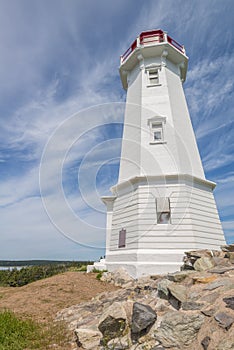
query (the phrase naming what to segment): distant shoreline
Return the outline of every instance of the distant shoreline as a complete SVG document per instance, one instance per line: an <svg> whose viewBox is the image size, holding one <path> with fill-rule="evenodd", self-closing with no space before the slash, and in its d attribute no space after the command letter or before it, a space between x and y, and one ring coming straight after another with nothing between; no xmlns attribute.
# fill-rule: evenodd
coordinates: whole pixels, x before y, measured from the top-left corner
<svg viewBox="0 0 234 350"><path fill-rule="evenodd" d="M29 267L27 266L0 266L0 271L8 270L12 270L15 269L19 270L25 267Z"/></svg>
<svg viewBox="0 0 234 350"><path fill-rule="evenodd" d="M9 267L23 267L43 265L59 264L63 264L78 263L87 264L92 263L91 261L87 261L71 260L0 260L0 269L3 270L2 267L5 269L6 269Z"/></svg>

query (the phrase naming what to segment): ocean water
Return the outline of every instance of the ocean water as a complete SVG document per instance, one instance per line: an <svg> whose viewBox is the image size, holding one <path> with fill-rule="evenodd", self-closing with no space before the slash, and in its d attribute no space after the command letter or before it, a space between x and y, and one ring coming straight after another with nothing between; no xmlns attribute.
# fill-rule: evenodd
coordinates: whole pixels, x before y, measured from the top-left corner
<svg viewBox="0 0 234 350"><path fill-rule="evenodd" d="M0 266L0 270L11 270L17 268L15 269L19 270L25 266Z"/></svg>

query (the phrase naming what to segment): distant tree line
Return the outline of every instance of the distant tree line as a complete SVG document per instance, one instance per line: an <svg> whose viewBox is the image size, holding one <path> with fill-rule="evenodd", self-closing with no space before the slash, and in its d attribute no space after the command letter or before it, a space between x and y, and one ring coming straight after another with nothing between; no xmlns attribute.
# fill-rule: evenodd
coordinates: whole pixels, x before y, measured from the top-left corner
<svg viewBox="0 0 234 350"><path fill-rule="evenodd" d="M0 266L9 267L23 266L46 265L51 265L56 264L54 265L61 264L79 264L83 265L86 264L86 265L90 263L90 261L72 261L50 260L0 260Z"/></svg>
<svg viewBox="0 0 234 350"><path fill-rule="evenodd" d="M20 269L15 268L11 269L4 270L0 270L0 286L5 286L18 287L23 286L29 283L61 273L69 271L85 271L87 264L90 264L90 262L64 262L62 263L55 263L44 265L38 265L23 267Z"/></svg>

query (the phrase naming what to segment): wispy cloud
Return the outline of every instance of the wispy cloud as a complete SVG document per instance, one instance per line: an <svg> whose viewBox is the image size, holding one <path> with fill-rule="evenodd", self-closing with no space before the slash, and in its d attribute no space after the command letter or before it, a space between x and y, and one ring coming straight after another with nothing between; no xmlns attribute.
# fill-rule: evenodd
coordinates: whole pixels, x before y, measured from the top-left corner
<svg viewBox="0 0 234 350"><path fill-rule="evenodd" d="M30 251L42 256L44 248L48 247L47 256L55 256L55 249L63 258L70 250L75 254L75 246L68 243L63 253L64 240L56 238L56 231L49 222L39 198L39 168L42 152L50 137L63 126L49 159L47 175L46 194L61 215L63 209L56 201L57 161L60 156L64 157L63 169L58 180L62 179L66 199L74 214L87 221L85 242L104 243L104 208L99 196L106 193L117 172L120 147L112 141L107 145L108 138L120 137L120 132L105 126L110 121L118 123L123 119L123 105L101 108L101 105L111 102L124 102L125 96L118 74L119 57L140 31L160 27L169 32L171 36L186 46L187 52L191 57L185 89L192 118L206 171L217 183L216 197L227 234L231 237L230 226L233 220L229 217L233 208L232 196L233 174L232 158L233 150L232 131L233 123L233 84L231 75L233 63L232 1L226 0L225 6L219 1L196 1L196 6L187 1L179 0L175 6L173 1L123 1L111 2L107 0L93 1L72 0L68 2L61 0L47 2L43 1L33 3L23 0L19 3L1 2L0 7L0 94L2 98L0 109L1 120L0 161L1 178L0 183L1 223L2 231L0 239L0 247L13 247L8 256L17 257L18 242L28 246ZM67 218L63 224L74 233L77 222ZM73 115L78 115L77 122L66 128L66 121ZM101 228L100 237L92 227L96 226ZM85 256L85 250L77 247L78 251ZM106 165L112 159L113 167ZM91 251L86 247L86 252L91 255ZM90 130L79 138L85 130ZM89 108L97 104L98 108Z"/></svg>
<svg viewBox="0 0 234 350"><path fill-rule="evenodd" d="M234 59L232 54L222 57L218 57L217 59L210 61L207 59L202 60L196 64L193 69L192 68L188 74L188 78L186 90L186 94L195 125L198 137L204 136L211 129L217 128L232 121L232 116L228 108L227 101L231 102L233 98L234 87L230 72L234 63ZM221 119L219 114L221 110L225 114L225 118ZM225 100L225 106L223 104Z"/></svg>

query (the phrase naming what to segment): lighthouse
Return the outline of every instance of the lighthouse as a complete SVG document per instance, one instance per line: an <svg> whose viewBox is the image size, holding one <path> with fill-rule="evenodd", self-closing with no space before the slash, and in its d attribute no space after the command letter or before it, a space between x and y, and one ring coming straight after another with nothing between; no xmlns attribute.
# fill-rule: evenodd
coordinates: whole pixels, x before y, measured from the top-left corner
<svg viewBox="0 0 234 350"><path fill-rule="evenodd" d="M105 264L108 271L113 271L121 267L125 268L132 277L136 278L145 275L172 272L178 270L182 264L184 252L189 250L206 249L214 250L226 243L213 194L215 183L206 179L196 141L183 89L183 83L186 78L188 59L184 47L176 41L163 30L152 30L141 33L121 57L119 70L123 87L127 93L118 183L111 188L112 195L102 199L107 209L106 232L106 251Z"/></svg>

